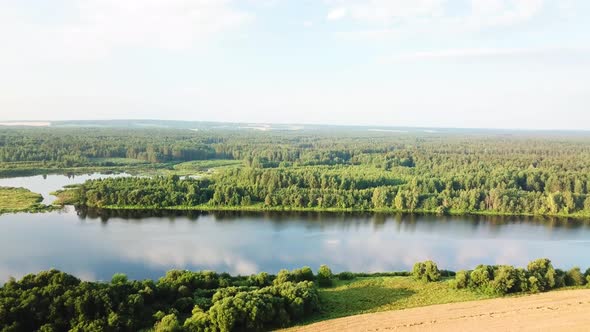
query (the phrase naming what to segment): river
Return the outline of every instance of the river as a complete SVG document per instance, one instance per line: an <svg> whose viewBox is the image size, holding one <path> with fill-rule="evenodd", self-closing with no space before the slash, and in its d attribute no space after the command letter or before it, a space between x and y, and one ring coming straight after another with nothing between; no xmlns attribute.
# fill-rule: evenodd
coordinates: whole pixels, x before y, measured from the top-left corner
<svg viewBox="0 0 590 332"><path fill-rule="evenodd" d="M276 272L280 269L310 266L315 269L322 264L327 264L335 271L395 271L411 269L414 262L429 259L436 261L441 268L454 270L472 268L481 263L525 266L532 258L549 257L556 267L567 268L580 265L584 270L590 266L590 223L572 220L516 217L450 216L328 213L268 213L137 211L82 211L67 206L64 210L38 214L21 213L0 215L0 281L51 268L56 268L88 280L108 280L114 273L121 272L134 279L157 278L172 268L198 270L207 269L245 275L261 271ZM27 180L9 179L42 193L53 191L74 181L65 176L50 175L46 178L34 177ZM95 173L92 178L101 177ZM83 181L86 177L76 177Z"/></svg>

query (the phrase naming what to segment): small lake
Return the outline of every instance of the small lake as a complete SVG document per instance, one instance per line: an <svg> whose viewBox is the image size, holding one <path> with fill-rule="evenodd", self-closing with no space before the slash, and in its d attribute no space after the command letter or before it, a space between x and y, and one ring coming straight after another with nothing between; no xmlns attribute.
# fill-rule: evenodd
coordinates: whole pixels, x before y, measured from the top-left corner
<svg viewBox="0 0 590 332"><path fill-rule="evenodd" d="M42 203L48 205L52 204L56 197L50 194L51 193L68 185L84 183L87 180L93 180L103 178L127 176L130 175L125 173L113 174L109 174L91 173L93 174L69 175L56 175L56 174L6 178L0 178L0 186L9 187L22 187L30 190L43 196L43 200Z"/></svg>
<svg viewBox="0 0 590 332"><path fill-rule="evenodd" d="M237 274L249 274L261 271L276 272L282 268L292 269L308 265L315 269L322 264L327 264L335 271L388 271L409 270L416 261L434 259L441 268L454 270L472 268L478 264L507 264L525 266L531 259L549 257L556 267L567 268L578 265L585 269L590 266L590 222L512 217L448 216L320 213L212 213L156 211L77 211L71 206L61 211L39 214L6 214L0 216L0 281L51 268L56 268L89 280L108 280L114 273L121 272L134 279L157 278L172 268L198 270L209 269ZM65 184L56 182L56 187L42 189L52 191ZM29 180L29 188L35 185Z"/></svg>

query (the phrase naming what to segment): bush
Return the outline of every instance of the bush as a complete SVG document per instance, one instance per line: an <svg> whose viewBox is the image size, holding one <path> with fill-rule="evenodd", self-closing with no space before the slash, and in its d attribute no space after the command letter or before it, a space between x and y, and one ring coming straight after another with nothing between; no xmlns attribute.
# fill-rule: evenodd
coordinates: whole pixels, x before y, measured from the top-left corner
<svg viewBox="0 0 590 332"><path fill-rule="evenodd" d="M319 269L317 274L317 278L318 284L322 287L328 287L332 286L333 282L332 277L333 279L333 275L331 269L327 266L325 265L321 265Z"/></svg>
<svg viewBox="0 0 590 332"><path fill-rule="evenodd" d="M491 287L490 289L493 293L502 295L510 293L514 293L519 292L523 290L523 285L527 285L526 276L523 270L519 270L511 266L498 266L494 271L494 278L490 285Z"/></svg>
<svg viewBox="0 0 590 332"><path fill-rule="evenodd" d="M568 286L581 286L585 284L586 284L586 279L584 275L581 271L579 267L574 267L567 272L565 276L565 285Z"/></svg>
<svg viewBox="0 0 590 332"><path fill-rule="evenodd" d="M310 267L304 267L300 269L295 269L290 272L286 269L280 270L277 276L273 282L275 284L280 284L286 282L295 282L310 281L314 281L314 277L313 272Z"/></svg>
<svg viewBox="0 0 590 332"><path fill-rule="evenodd" d="M355 275L351 272L342 272L338 274L338 279L343 280L351 280L355 279Z"/></svg>
<svg viewBox="0 0 590 332"><path fill-rule="evenodd" d="M565 287L566 285L566 272L562 270L558 269L555 269L555 278L554 276L555 283L554 288L558 288Z"/></svg>
<svg viewBox="0 0 590 332"><path fill-rule="evenodd" d="M530 276L535 278L536 280L538 291L547 291L555 287L556 283L556 272L552 265L550 260L545 258L546 259L538 259L533 261L528 264L527 269Z"/></svg>
<svg viewBox="0 0 590 332"><path fill-rule="evenodd" d="M428 260L430 261L421 262L414 264L412 275L416 280L420 280L426 282L436 282L440 280L441 274L435 262Z"/></svg>
<svg viewBox="0 0 590 332"><path fill-rule="evenodd" d="M469 271L461 270L456 273L455 278L452 284L454 288L459 289L464 289L468 287L469 287Z"/></svg>
<svg viewBox="0 0 590 332"><path fill-rule="evenodd" d="M529 290L532 293L538 293L542 291L539 280L534 276L531 276L528 278Z"/></svg>
<svg viewBox="0 0 590 332"><path fill-rule="evenodd" d="M476 269L471 272L469 280L470 284L469 284L471 288L487 288L490 283L493 279L493 267L488 265L478 265Z"/></svg>

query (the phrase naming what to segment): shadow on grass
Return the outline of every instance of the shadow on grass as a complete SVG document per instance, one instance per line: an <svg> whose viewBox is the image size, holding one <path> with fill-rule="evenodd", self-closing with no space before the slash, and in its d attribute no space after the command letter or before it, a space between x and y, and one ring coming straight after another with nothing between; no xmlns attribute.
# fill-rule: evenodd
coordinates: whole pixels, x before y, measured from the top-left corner
<svg viewBox="0 0 590 332"><path fill-rule="evenodd" d="M405 288L390 288L379 285L364 285L360 287L339 287L331 289L324 289L320 294L321 308L320 313L310 318L312 322L323 320L354 315L371 312L375 312L379 308L386 305L391 304L409 297L415 294L415 291Z"/></svg>

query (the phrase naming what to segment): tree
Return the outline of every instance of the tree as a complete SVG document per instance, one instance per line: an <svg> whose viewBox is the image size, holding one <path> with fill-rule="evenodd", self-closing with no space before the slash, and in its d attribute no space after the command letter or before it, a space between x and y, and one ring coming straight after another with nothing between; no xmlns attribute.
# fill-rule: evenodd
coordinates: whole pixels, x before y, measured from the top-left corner
<svg viewBox="0 0 590 332"><path fill-rule="evenodd" d="M556 283L555 280L556 273L549 259L543 258L545 259L538 259L533 261L528 264L527 268L529 275L535 279L535 287L540 291L547 291L554 287Z"/></svg>
<svg viewBox="0 0 590 332"><path fill-rule="evenodd" d="M171 314L164 316L161 321L157 322L154 327L154 331L157 332L182 332L182 328L175 314Z"/></svg>
<svg viewBox="0 0 590 332"><path fill-rule="evenodd" d="M332 286L333 282L333 274L330 268L326 265L321 265L319 269L318 268L317 276L318 284L322 287L328 287Z"/></svg>
<svg viewBox="0 0 590 332"><path fill-rule="evenodd" d="M414 265L412 275L416 280L420 280L426 282L436 282L440 280L441 274L436 263L429 260L424 262L419 262Z"/></svg>

